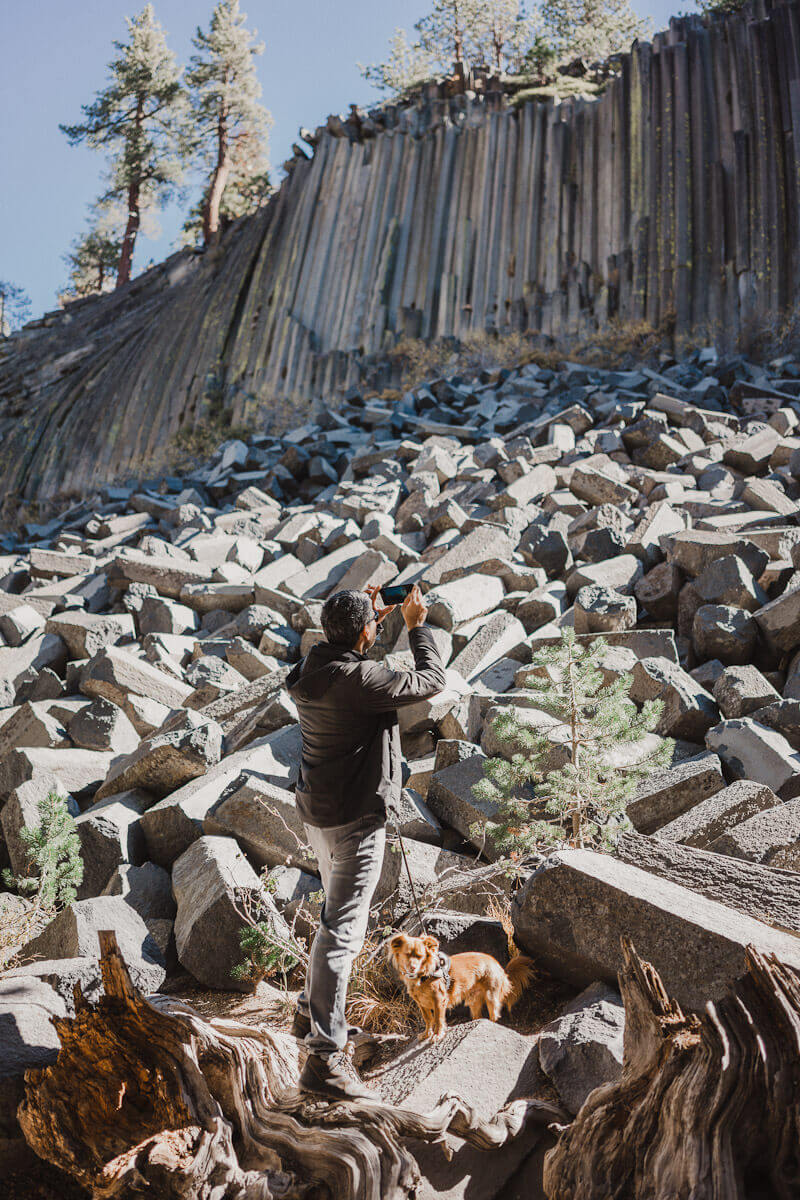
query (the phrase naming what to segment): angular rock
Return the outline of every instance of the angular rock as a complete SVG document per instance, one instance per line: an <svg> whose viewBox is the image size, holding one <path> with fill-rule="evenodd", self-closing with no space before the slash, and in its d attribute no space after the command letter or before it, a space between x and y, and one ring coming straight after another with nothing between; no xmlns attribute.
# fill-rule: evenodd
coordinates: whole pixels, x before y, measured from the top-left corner
<svg viewBox="0 0 800 1200"><path fill-rule="evenodd" d="M722 721L706 734L706 746L720 756L730 779L749 779L767 785L784 801L800 794L800 756L778 732L758 723L751 717Z"/></svg>
<svg viewBox="0 0 800 1200"><path fill-rule="evenodd" d="M593 984L568 1005L563 1015L545 1026L539 1036L539 1057L541 1066L557 1090L560 1100L571 1113L576 1114L594 1088L618 1079L622 1071L625 1012L620 995L603 984Z"/></svg>
<svg viewBox="0 0 800 1200"><path fill-rule="evenodd" d="M17 1120L17 1109L25 1095L24 1075L27 1069L44 1067L55 1062L61 1043L51 1018L66 1018L67 1010L62 998L43 980L10 975L0 978L0 1139L20 1137L21 1132Z"/></svg>
<svg viewBox="0 0 800 1200"><path fill-rule="evenodd" d="M677 611L678 596L682 583L682 575L679 568L671 563L662 562L651 568L646 575L640 578L634 586L634 593L637 600L648 612L654 620L673 620Z"/></svg>
<svg viewBox="0 0 800 1200"><path fill-rule="evenodd" d="M460 652L450 664L451 668L463 676L467 681L471 681L483 671L516 648L525 641L526 633L524 626L515 616L505 612L497 612L491 616L471 638Z"/></svg>
<svg viewBox="0 0 800 1200"><path fill-rule="evenodd" d="M288 939L289 931L270 896L232 838L204 836L188 848L174 864L172 873L173 889L177 905L175 936L179 961L200 982L208 987L230 991L249 991L253 985L233 977L231 971L245 959L239 943L239 933L246 925L240 909L244 897L268 913L276 931Z"/></svg>
<svg viewBox="0 0 800 1200"><path fill-rule="evenodd" d="M651 834L680 817L724 789L725 781L722 774L720 760L716 754L705 753L662 771L654 772L641 783L634 797L627 805L627 815L636 829L642 834Z"/></svg>
<svg viewBox="0 0 800 1200"><path fill-rule="evenodd" d="M710 847L715 840L725 834L728 829L748 820L752 816L781 804L779 798L765 785L747 780L741 780L733 783L698 803L658 830L655 836L660 840L679 843L701 849Z"/></svg>
<svg viewBox="0 0 800 1200"><path fill-rule="evenodd" d="M494 609L502 600L505 588L501 580L491 576L475 574L439 586L433 591L428 592L425 598L428 609L428 619L431 624L450 631L460 625Z"/></svg>
<svg viewBox="0 0 800 1200"><path fill-rule="evenodd" d="M146 994L157 991L165 977L163 956L141 917L120 896L103 896L76 901L58 913L42 932L21 948L20 957L23 962L36 957L49 958L99 958L98 931L114 929L119 947L135 985Z"/></svg>
<svg viewBox="0 0 800 1200"><path fill-rule="evenodd" d="M702 660L717 658L727 665L745 664L751 660L756 641L757 628L754 620L744 609L719 605L701 605L695 614L692 626L692 639L696 653Z"/></svg>
<svg viewBox="0 0 800 1200"><path fill-rule="evenodd" d="M623 595L612 588L601 585L581 587L574 599L574 627L576 633L600 633L630 629L636 624L637 614L636 600L633 596Z"/></svg>
<svg viewBox="0 0 800 1200"><path fill-rule="evenodd" d="M12 872L16 875L27 878L32 872L28 851L21 835L24 829L32 829L41 824L40 804L45 801L50 793L54 792L66 800L68 812L74 817L79 813L78 804L68 794L58 778L51 772L39 771L31 778L19 784L9 795L5 803L0 809L0 827Z"/></svg>
<svg viewBox="0 0 800 1200"><path fill-rule="evenodd" d="M705 733L719 721L719 711L713 698L690 675L675 664L660 658L645 658L637 662L634 668L630 695L638 702L656 699L663 701L664 708L656 727L657 732L703 744Z"/></svg>
<svg viewBox="0 0 800 1200"><path fill-rule="evenodd" d="M120 896L147 922L152 919L174 920L176 913L176 905L172 893L171 877L167 871L151 862L136 864L124 862L117 866L105 886L102 894Z"/></svg>
<svg viewBox="0 0 800 1200"><path fill-rule="evenodd" d="M75 827L81 843L80 853L83 864L83 879L77 891L77 898L81 900L101 895L116 869L123 863L141 864L146 856L145 843L139 820L141 814L154 800L150 794L140 791L130 791L112 795L106 799L97 801L76 818Z"/></svg>
<svg viewBox="0 0 800 1200"><path fill-rule="evenodd" d="M484 778L483 766L486 755L477 752L471 757L436 772L431 776L426 803L437 818L458 831L468 841L483 851L487 858L494 861L498 856L490 831L486 829L487 821L491 822L497 811L496 806L477 799L472 792L473 786ZM472 826L479 826L473 834Z"/></svg>
<svg viewBox="0 0 800 1200"><path fill-rule="evenodd" d="M713 694L723 716L727 719L748 716L764 706L781 699L779 695L756 667L744 665L726 667L714 685Z"/></svg>
<svg viewBox="0 0 800 1200"><path fill-rule="evenodd" d="M93 657L81 675L80 690L89 697L103 697L126 710L126 700L131 693L165 705L169 708L180 708L192 691L191 687L136 657L129 651L115 647L108 647Z"/></svg>
<svg viewBox="0 0 800 1200"><path fill-rule="evenodd" d="M214 721L190 710L185 710L180 729L155 734L143 740L134 752L116 761L96 795L97 801L116 792L143 789L160 798L180 788L189 781L205 774L209 767L219 762L222 750L222 728Z"/></svg>
<svg viewBox="0 0 800 1200"><path fill-rule="evenodd" d="M127 754L133 752L138 746L140 739L135 727L120 707L105 698L98 697L79 711L68 724L69 737L76 746L84 749L100 751L109 751L115 754Z"/></svg>
<svg viewBox="0 0 800 1200"><path fill-rule="evenodd" d="M567 594L574 597L583 586L601 586L611 588L625 595L632 595L636 583L643 573L641 563L632 555L625 554L594 564L586 564L576 567L566 579Z"/></svg>
<svg viewBox="0 0 800 1200"><path fill-rule="evenodd" d="M203 833L235 838L250 860L259 866L289 865L308 873L318 873L318 865L314 853L307 844L304 826L296 807L293 793L263 780L255 772L243 772L236 788L227 791L221 800L211 808L203 823Z"/></svg>
<svg viewBox="0 0 800 1200"><path fill-rule="evenodd" d="M447 1092L459 1095L485 1118L493 1115L511 1098L535 1093L538 1063L535 1042L506 1027L484 1019L449 1028L441 1042L421 1047L414 1043L397 1057L373 1080L383 1101L420 1112L430 1111ZM446 1197L450 1200L492 1200L537 1143L540 1130L532 1130L492 1153L491 1170L487 1170L486 1153L456 1141L456 1153L449 1164L438 1147L415 1144L414 1150L422 1175L418 1200Z"/></svg>
<svg viewBox="0 0 800 1200"><path fill-rule="evenodd" d="M45 619L39 611L21 600L17 607L12 608L6 612L0 612L0 634L8 646L13 647L19 646L45 627Z"/></svg>
<svg viewBox="0 0 800 1200"><path fill-rule="evenodd" d="M78 612L65 612L49 617L46 624L46 632L60 637L66 645L72 659L90 658L106 647L115 645L122 640L133 639L135 632L133 618L128 613L107 615Z"/></svg>
<svg viewBox="0 0 800 1200"><path fill-rule="evenodd" d="M800 645L800 585L791 590L754 612L754 618L767 642L775 652L790 652Z"/></svg>
<svg viewBox="0 0 800 1200"><path fill-rule="evenodd" d="M555 975L581 987L599 978L613 984L622 963L620 937L627 936L658 972L669 995L687 1009L703 1009L707 1001L720 999L746 968L745 950L750 943L763 952L772 952L793 969L800 969L800 949L796 939L686 888L605 855L574 849L555 852L537 869L511 903L516 943Z"/></svg>
<svg viewBox="0 0 800 1200"><path fill-rule="evenodd" d="M796 871L800 871L800 797L757 813L727 831L710 844L709 849L716 853L729 855L765 865Z"/></svg>

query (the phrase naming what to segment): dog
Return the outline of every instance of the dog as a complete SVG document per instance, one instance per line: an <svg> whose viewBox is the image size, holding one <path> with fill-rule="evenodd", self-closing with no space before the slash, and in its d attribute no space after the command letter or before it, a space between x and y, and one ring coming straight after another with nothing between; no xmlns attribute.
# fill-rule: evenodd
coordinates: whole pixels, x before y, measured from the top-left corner
<svg viewBox="0 0 800 1200"><path fill-rule="evenodd" d="M389 938L386 950L387 957L403 981L407 992L421 1010L425 1023L424 1040L437 1041L446 1034L446 1011L460 1003L468 1005L473 1020L479 1018L485 1007L492 1022L499 1020L504 1006L510 1011L535 972L533 961L524 955L515 956L504 970L498 961L488 954L477 952L460 953L449 957L439 952L439 941L433 936L413 937L401 932Z"/></svg>

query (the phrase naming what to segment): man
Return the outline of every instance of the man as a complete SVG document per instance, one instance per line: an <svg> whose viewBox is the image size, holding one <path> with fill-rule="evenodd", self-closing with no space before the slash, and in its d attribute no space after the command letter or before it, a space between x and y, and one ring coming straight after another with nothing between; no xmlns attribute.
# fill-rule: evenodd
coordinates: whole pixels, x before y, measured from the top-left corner
<svg viewBox="0 0 800 1200"><path fill-rule="evenodd" d="M402 610L415 663L414 670L393 671L365 656L377 639L379 625L394 606L382 607L378 589L337 592L324 603L321 620L327 641L316 645L291 673L286 683L297 707L302 735L302 762L295 800L319 866L326 897L293 1027L296 1036L305 1036L309 1054L299 1082L302 1089L342 1098L372 1096L341 1069L339 1056L348 1040L344 1003L352 964L366 937L369 908L384 863L386 806L399 799L402 785L397 708L435 695L445 684L445 672L430 630L425 628L427 609L418 585L404 600Z"/></svg>

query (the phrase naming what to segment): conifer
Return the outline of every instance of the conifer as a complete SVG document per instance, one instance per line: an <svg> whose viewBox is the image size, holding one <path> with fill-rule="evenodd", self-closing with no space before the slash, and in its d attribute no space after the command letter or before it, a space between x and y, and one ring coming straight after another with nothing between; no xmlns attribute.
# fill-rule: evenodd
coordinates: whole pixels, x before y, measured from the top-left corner
<svg viewBox="0 0 800 1200"><path fill-rule="evenodd" d="M129 41L113 43L120 55L109 64L110 82L91 104L83 106L84 122L60 127L73 145L84 143L106 152L110 157L111 183L103 201L124 201L127 217L118 264L116 286L120 286L130 279L136 241L144 211L170 198L181 181L188 148L186 117L186 94L175 58L168 48L163 29L155 19L153 6L149 3L137 17L127 19Z"/></svg>
<svg viewBox="0 0 800 1200"><path fill-rule="evenodd" d="M196 49L187 76L192 102L194 152L200 164L211 173L202 203L203 239L207 243L218 233L221 214L234 217L251 210L255 200L263 200L269 189L267 169L267 137L271 117L260 101L261 87L256 74L254 60L265 48L254 41L255 33L245 28L246 15L240 12L238 0L219 0L213 12L208 32L198 28L193 43Z"/></svg>
<svg viewBox="0 0 800 1200"><path fill-rule="evenodd" d="M74 240L71 250L63 257L69 269L68 285L59 296L60 303L76 298L107 292L114 289L121 254L126 217L123 205L97 203L92 209L87 230Z"/></svg>
<svg viewBox="0 0 800 1200"><path fill-rule="evenodd" d="M512 858L519 858L549 844L597 845L610 850L623 830L631 826L624 811L642 779L654 769L667 763L671 753L671 742L659 738L651 749L645 736L653 730L664 707L661 701L647 701L640 710L629 696L630 678L623 675L605 683L601 665L606 642L597 637L587 645L579 641L572 630L563 630L560 643L534 652L526 684L533 694L535 707L558 721L540 729L520 719L513 707L497 715L491 728L506 756L489 757L484 765L485 778L473 788L478 799L498 807L490 829L494 843ZM563 766L546 772L542 761L553 752L553 740L563 743L568 758Z"/></svg>
<svg viewBox="0 0 800 1200"><path fill-rule="evenodd" d="M51 792L38 803L39 822L34 826L21 828L20 835L27 854L26 875L18 876L6 868L1 875L6 886L16 888L20 893L34 896L36 909L48 911L68 905L75 900L77 890L83 878L83 863L80 852L81 845L74 819L68 811L66 800L55 792Z"/></svg>

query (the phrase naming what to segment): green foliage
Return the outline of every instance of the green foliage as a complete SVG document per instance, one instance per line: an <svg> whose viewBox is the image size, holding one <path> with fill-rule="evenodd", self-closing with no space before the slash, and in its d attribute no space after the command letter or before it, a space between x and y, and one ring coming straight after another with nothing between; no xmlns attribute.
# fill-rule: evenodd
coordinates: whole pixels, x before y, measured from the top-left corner
<svg viewBox="0 0 800 1200"><path fill-rule="evenodd" d="M627 0L541 0L527 9L523 0L433 0L432 8L414 24L415 39L410 39L403 29L395 30L386 61L366 67L359 64L363 76L380 90L399 95L428 77L449 73L454 63L488 66L499 73L534 76L534 82L553 78L558 66L580 58L592 63L629 48L633 40L651 35L651 24L638 17ZM741 0L717 0L721 4L738 4Z"/></svg>
<svg viewBox="0 0 800 1200"><path fill-rule="evenodd" d="M239 939L241 951L245 957L243 961L232 968L231 975L234 979L255 984L261 980L280 975L285 984L286 977L305 957L302 944L292 933L288 939L280 932L273 912L266 906L256 902L254 908L251 901L244 901L240 911L246 922L240 930Z"/></svg>
<svg viewBox="0 0 800 1200"><path fill-rule="evenodd" d="M5 337L25 323L30 317L31 304L29 298L22 287L0 279L0 337Z"/></svg>
<svg viewBox="0 0 800 1200"><path fill-rule="evenodd" d="M434 75L436 71L436 61L420 44L409 41L408 35L404 29L396 28L390 40L388 58L383 62L366 65L358 63L358 68L365 79L378 90L398 96Z"/></svg>
<svg viewBox="0 0 800 1200"><path fill-rule="evenodd" d="M53 791L38 804L39 821L36 826L22 829L20 835L28 855L27 876L16 876L7 868L2 873L3 883L23 894L35 896L37 907L49 910L64 907L74 900L84 872L83 863L80 853L80 840L73 818L68 811L66 800Z"/></svg>
<svg viewBox="0 0 800 1200"><path fill-rule="evenodd" d="M193 43L195 50L187 76L192 108L192 150L195 163L210 176L199 211L208 232L215 232L220 215L232 219L251 211L264 201L269 192L267 140L271 117L260 101L262 92L255 70L255 57L263 53L264 45L254 42L255 34L245 28L246 15L239 11L239 0L220 0L214 8L208 32L198 28ZM193 213L187 222L188 234L196 230L198 213Z"/></svg>
<svg viewBox="0 0 800 1200"><path fill-rule="evenodd" d="M668 762L672 744L666 739L651 753L642 757L635 744L654 729L664 707L661 701L647 701L639 711L629 695L630 680L623 676L604 684L601 662L606 643L601 637L583 645L571 630L563 630L560 643L535 652L526 684L535 695L535 708L557 720L540 728L525 723L512 708L499 714L491 727L508 757L490 757L484 765L485 778L472 789L479 800L498 806L497 815L487 828L496 846L514 860L549 844L596 845L611 849L622 831L630 826L624 811L643 777ZM545 771L543 759L553 751L552 735L564 743L569 758L562 767Z"/></svg>
<svg viewBox="0 0 800 1200"><path fill-rule="evenodd" d="M88 227L84 233L74 240L70 252L62 257L69 268L68 284L58 298L62 302L85 296L107 292L113 289L119 264L126 220L125 208L119 203L97 203L92 208Z"/></svg>
<svg viewBox="0 0 800 1200"><path fill-rule="evenodd" d="M652 23L637 16L627 0L542 0L541 13L545 36L553 48L557 62L564 63L579 58L589 63L605 59L615 53L629 50L632 42L652 35Z"/></svg>
<svg viewBox="0 0 800 1200"><path fill-rule="evenodd" d="M381 63L359 67L365 78L380 90L398 95L420 82L437 74L449 73L454 63L491 65L495 70L516 72L521 69L526 56L540 32L538 17L527 16L522 0L434 0L432 7L414 26L416 38L411 41L404 29L396 29L391 41L387 60Z"/></svg>
<svg viewBox="0 0 800 1200"><path fill-rule="evenodd" d="M127 279L142 212L170 199L181 182L188 150L187 97L174 56L168 48L163 30L155 18L151 3L136 17L127 19L129 41L113 43L120 55L109 64L110 83L83 109L84 120L78 124L60 126L72 145L83 143L108 155L111 181L102 201L122 201L126 206L127 222L120 262L120 283Z"/></svg>

